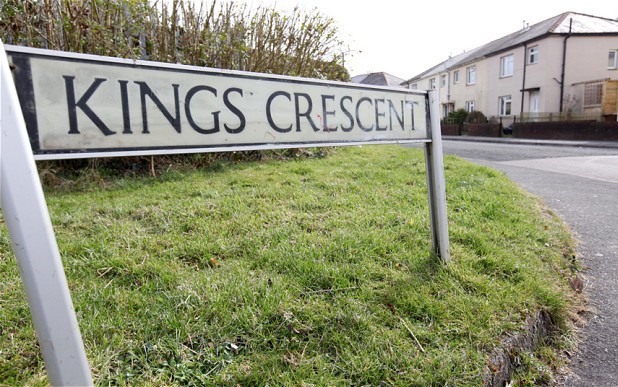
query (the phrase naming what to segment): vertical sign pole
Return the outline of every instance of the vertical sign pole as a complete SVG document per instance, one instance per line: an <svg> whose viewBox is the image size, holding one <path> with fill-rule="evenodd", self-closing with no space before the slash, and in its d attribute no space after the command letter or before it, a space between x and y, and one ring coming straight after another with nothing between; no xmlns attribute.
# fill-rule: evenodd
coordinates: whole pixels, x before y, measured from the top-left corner
<svg viewBox="0 0 618 387"><path fill-rule="evenodd" d="M4 47L0 41L0 98L1 103L0 116L1 141L0 146L0 202L30 307L31 314L49 379L52 385L92 385L92 378L56 241L26 130L25 124Z"/></svg>
<svg viewBox="0 0 618 387"><path fill-rule="evenodd" d="M427 177L429 196L429 201L432 235L432 247L433 251L444 263L448 263L450 259L450 250L448 230L448 223L446 205L446 195L442 144L439 111L440 106L437 91L432 90L428 92L429 106L431 141L425 144L425 153Z"/></svg>

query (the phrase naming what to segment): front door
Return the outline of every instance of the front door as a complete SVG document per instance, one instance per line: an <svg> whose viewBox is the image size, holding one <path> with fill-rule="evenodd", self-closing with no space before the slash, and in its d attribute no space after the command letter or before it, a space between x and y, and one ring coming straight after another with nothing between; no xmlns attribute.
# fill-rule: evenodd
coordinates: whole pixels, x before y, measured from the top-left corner
<svg viewBox="0 0 618 387"><path fill-rule="evenodd" d="M539 114L539 91L537 90L535 91L530 91L529 94L529 114L530 112L532 116L535 116L538 112Z"/></svg>

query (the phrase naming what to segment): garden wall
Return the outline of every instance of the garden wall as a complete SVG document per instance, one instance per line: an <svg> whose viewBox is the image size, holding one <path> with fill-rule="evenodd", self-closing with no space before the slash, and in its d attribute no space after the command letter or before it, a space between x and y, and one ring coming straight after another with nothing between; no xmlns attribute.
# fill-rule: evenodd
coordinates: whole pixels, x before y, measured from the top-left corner
<svg viewBox="0 0 618 387"><path fill-rule="evenodd" d="M458 136L461 134L460 127L458 124L441 124L441 134L444 136Z"/></svg>
<svg viewBox="0 0 618 387"><path fill-rule="evenodd" d="M477 124L469 123L471 124L467 124L467 130L468 136L489 137L501 137L501 124L491 124L487 123Z"/></svg>
<svg viewBox="0 0 618 387"><path fill-rule="evenodd" d="M520 138L547 139L564 140L583 140L606 141L618 141L618 122L575 121L562 121L558 122L520 122L513 124L513 138Z"/></svg>

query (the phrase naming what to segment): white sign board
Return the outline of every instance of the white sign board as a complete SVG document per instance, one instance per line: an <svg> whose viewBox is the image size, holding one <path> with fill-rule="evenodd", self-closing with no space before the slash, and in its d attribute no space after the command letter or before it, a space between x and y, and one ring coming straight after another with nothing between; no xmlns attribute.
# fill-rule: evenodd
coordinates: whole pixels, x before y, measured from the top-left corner
<svg viewBox="0 0 618 387"><path fill-rule="evenodd" d="M342 83L110 58L19 47L4 46L0 44L0 202L28 300L45 365L52 385L91 385L92 378L57 245L34 159L47 159L175 153L185 153L315 146L424 142L432 235L433 252L445 262L450 259L438 101L436 93L390 88L371 87Z"/></svg>
<svg viewBox="0 0 618 387"><path fill-rule="evenodd" d="M349 145L361 143L396 143L428 140L428 108L426 93L404 89L383 88L318 80L119 59L6 46L9 58L14 67L14 74L33 149L38 158L93 157L92 152L104 155L205 152L212 151L334 145Z"/></svg>

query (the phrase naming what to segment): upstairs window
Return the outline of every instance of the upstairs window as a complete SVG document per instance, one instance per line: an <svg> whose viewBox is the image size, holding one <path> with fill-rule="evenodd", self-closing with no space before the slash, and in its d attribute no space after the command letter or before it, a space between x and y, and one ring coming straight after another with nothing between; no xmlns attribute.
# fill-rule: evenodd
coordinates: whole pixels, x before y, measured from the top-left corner
<svg viewBox="0 0 618 387"><path fill-rule="evenodd" d="M455 70L453 74L453 84L458 84L460 80L459 70Z"/></svg>
<svg viewBox="0 0 618 387"><path fill-rule="evenodd" d="M471 66L467 68L467 84L470 85L475 84L476 82L476 66Z"/></svg>
<svg viewBox="0 0 618 387"><path fill-rule="evenodd" d="M410 89L416 90L418 88L418 84L416 83L414 83L410 85Z"/></svg>
<svg viewBox="0 0 618 387"><path fill-rule="evenodd" d="M538 63L538 55L539 53L538 46L535 46L528 49L527 64L534 64Z"/></svg>
<svg viewBox="0 0 618 387"><path fill-rule="evenodd" d="M429 81L429 89L432 90L436 89L436 80L435 78L431 78Z"/></svg>
<svg viewBox="0 0 618 387"><path fill-rule="evenodd" d="M618 50L610 50L608 56L608 69L618 69Z"/></svg>
<svg viewBox="0 0 618 387"><path fill-rule="evenodd" d="M514 69L513 65L514 63L513 55L512 54L500 58L500 77L509 77L513 75Z"/></svg>
<svg viewBox="0 0 618 387"><path fill-rule="evenodd" d="M444 74L442 76L441 74L441 79L440 83L441 87L445 87L447 84L447 76L448 75Z"/></svg>

